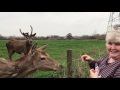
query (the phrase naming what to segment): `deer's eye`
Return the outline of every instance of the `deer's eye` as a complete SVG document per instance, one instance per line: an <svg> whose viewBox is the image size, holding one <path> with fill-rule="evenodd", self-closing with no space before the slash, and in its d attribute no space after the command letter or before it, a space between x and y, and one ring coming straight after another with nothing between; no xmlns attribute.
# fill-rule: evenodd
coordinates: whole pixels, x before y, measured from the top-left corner
<svg viewBox="0 0 120 90"><path fill-rule="evenodd" d="M42 56L41 60L45 60L44 56L43 58Z"/></svg>

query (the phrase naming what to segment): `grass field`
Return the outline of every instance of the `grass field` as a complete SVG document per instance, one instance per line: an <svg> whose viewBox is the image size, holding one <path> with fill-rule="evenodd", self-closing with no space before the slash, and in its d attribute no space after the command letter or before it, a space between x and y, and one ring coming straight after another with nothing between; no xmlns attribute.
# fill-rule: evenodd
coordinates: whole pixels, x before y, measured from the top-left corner
<svg viewBox="0 0 120 90"><path fill-rule="evenodd" d="M106 53L105 42L104 40L35 40L32 42L38 42L38 46L36 47L40 47L41 46L49 43L49 45L47 49L45 51L53 58L59 62L64 66L64 68L63 70L58 72L50 71L37 71L28 77L33 78L66 78L67 76L67 50L71 49L72 51L73 56L72 71L72 77L75 78L89 78L89 69L88 64L86 61L85 63L81 62L80 56L85 53L88 54L97 60L98 59L100 58ZM6 47L6 42L8 41L4 40L0 40L0 57L4 58L8 58L8 55ZM13 57L14 60L20 57L20 55L16 54L14 54Z"/></svg>

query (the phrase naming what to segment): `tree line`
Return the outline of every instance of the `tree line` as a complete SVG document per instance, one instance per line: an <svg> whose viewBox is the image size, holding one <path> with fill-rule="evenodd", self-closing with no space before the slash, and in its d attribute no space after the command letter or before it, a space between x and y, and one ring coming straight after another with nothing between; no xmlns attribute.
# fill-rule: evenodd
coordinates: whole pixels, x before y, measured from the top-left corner
<svg viewBox="0 0 120 90"><path fill-rule="evenodd" d="M69 33L65 36L54 35L46 36L36 36L32 39L35 40L74 40L72 39L79 40L92 39L104 40L106 35L107 34L101 34L87 35L77 36L73 36L72 33ZM24 37L16 36L4 36L0 35L0 40L8 40L13 39L22 40L26 39Z"/></svg>

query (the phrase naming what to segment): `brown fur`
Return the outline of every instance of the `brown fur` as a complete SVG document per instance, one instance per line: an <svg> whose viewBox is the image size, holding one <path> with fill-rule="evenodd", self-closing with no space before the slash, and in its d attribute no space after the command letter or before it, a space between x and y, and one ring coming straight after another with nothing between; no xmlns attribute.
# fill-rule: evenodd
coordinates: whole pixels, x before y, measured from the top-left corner
<svg viewBox="0 0 120 90"><path fill-rule="evenodd" d="M31 34L30 35L27 33L22 33L20 28L20 30L21 34L27 39L23 41L22 40L18 40L12 39L14 40L9 40L6 44L6 45L8 52L8 56L10 60L12 60L12 56L15 52L16 53L23 55L26 55L29 51L32 45L32 36L33 38L36 34L37 33L33 34L32 33L33 28L30 26L31 28Z"/></svg>
<svg viewBox="0 0 120 90"><path fill-rule="evenodd" d="M56 60L53 59L43 50L48 46L46 45L37 49L36 48L36 44L37 46L36 42L31 48L27 55L24 56L17 60L13 61L4 59L5 58L0 58L0 77L3 78L23 78L34 72L38 69L38 70L49 71L53 71L62 70L63 66L59 64Z"/></svg>

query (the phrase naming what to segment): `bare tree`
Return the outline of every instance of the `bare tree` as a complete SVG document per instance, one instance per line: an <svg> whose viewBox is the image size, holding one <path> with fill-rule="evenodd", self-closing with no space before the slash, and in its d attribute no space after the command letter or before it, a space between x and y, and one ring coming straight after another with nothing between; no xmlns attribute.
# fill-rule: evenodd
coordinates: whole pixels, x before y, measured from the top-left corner
<svg viewBox="0 0 120 90"><path fill-rule="evenodd" d="M30 49L32 45L32 39L36 34L37 33L32 34L33 30L32 26L30 24L31 29L31 33L29 36L29 33L23 33L20 28L20 33L27 39L22 41L23 40L17 40L13 39L8 41L6 44L7 49L8 53L8 56L11 61L12 59L12 55L15 53L21 54L22 56L27 54Z"/></svg>

